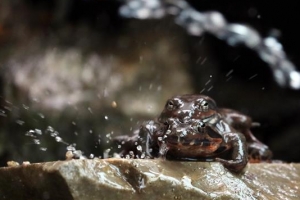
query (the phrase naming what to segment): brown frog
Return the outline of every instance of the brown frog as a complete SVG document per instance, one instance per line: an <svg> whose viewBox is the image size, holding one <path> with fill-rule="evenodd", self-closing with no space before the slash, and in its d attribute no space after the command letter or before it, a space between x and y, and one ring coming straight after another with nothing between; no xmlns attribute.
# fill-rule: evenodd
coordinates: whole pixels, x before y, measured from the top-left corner
<svg viewBox="0 0 300 200"><path fill-rule="evenodd" d="M248 159L252 162L270 161L272 154L268 147L255 138L249 129L254 125L250 117L236 111L228 109L217 108L215 101L210 97L203 95L178 95L168 100L164 109L157 120L145 122L138 131L135 132L133 136L119 136L114 139L122 148L121 156L126 156L139 158L150 157L148 158L161 157L172 160L205 161L220 161L225 167L234 172L241 172L247 164Z"/></svg>

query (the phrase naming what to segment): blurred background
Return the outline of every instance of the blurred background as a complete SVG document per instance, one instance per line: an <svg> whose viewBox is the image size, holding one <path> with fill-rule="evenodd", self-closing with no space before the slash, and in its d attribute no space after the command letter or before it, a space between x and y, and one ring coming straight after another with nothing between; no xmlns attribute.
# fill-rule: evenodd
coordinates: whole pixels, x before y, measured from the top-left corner
<svg viewBox="0 0 300 200"><path fill-rule="evenodd" d="M202 93L210 96L215 99L219 107L233 108L251 116L255 122L259 122L261 126L253 129L254 134L271 148L276 159L292 162L300 162L300 92L279 87L274 80L270 69L255 53L244 47L230 47L226 43L206 34L201 37L189 36L184 29L175 24L172 16L157 20L123 19L117 12L123 1L87 0L0 0L0 166L5 166L8 160L38 162L64 159L67 146L76 143L76 149L82 150L86 156L90 155L106 157L112 137L123 134L130 134L144 120L154 119L162 110L166 100L175 94ZM283 1L274 2L248 1L193 0L189 2L200 11L208 11L215 10L221 12L229 22L248 24L256 29L265 37L270 34L277 35L288 56L296 65L300 66L300 31L297 27L300 7L295 1L287 3Z"/></svg>

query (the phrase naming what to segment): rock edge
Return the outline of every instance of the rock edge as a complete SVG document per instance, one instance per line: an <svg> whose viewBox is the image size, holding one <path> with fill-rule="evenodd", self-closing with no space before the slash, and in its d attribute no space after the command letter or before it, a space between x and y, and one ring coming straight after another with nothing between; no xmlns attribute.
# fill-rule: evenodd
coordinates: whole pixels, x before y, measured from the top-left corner
<svg viewBox="0 0 300 200"><path fill-rule="evenodd" d="M249 164L243 173L239 174L232 173L225 168L218 162L188 162L168 161L157 159L152 160L110 159L94 159L92 160L85 159L81 160L60 161L0 168L0 199L78 199L82 200L89 199L126 199L239 199L300 199L300 164L269 163Z"/></svg>

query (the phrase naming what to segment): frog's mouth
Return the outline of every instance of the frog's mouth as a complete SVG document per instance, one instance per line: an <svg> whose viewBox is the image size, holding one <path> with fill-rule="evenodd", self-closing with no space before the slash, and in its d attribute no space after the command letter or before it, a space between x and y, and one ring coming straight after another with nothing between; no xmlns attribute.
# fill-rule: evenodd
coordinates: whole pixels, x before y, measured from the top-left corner
<svg viewBox="0 0 300 200"><path fill-rule="evenodd" d="M222 138L214 138L207 136L204 137L199 135L193 135L189 136L181 137L174 135L173 136L169 135L166 139L165 142L171 145L187 146L196 146L203 147L203 148L217 145L222 143Z"/></svg>
<svg viewBox="0 0 300 200"><path fill-rule="evenodd" d="M160 138L162 143L166 143L168 146L172 146L173 148L180 147L184 147L187 149L193 146L202 149L213 149L219 146L223 141L223 137L210 127L205 124L205 120L194 120L187 123L182 123L174 120L168 123L165 123L166 127L164 134ZM209 118L209 120L215 120L214 116L213 119Z"/></svg>
<svg viewBox="0 0 300 200"><path fill-rule="evenodd" d="M217 121L215 120L218 120L217 115L216 113L213 113L204 117L202 116L198 118L200 119L202 119L200 120L204 123L210 122L209 123L213 124ZM186 116L186 117L182 119L178 119L179 122L184 124L188 124L192 122L193 120L194 119L189 116ZM194 116L194 118L198 119L197 117Z"/></svg>

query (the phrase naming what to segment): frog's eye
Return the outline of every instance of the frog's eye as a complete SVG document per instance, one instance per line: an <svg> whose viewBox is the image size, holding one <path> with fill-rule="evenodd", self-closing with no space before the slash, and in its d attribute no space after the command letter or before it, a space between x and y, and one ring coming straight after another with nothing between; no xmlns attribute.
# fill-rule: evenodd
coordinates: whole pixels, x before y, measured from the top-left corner
<svg viewBox="0 0 300 200"><path fill-rule="evenodd" d="M205 123L203 123L201 122L197 127L198 131L202 133L203 131L204 133L205 127Z"/></svg>
<svg viewBox="0 0 300 200"><path fill-rule="evenodd" d="M166 105L166 108L171 111L171 110L175 109L175 103L171 100L169 100Z"/></svg>
<svg viewBox="0 0 300 200"><path fill-rule="evenodd" d="M203 100L200 104L199 106L200 110L204 112L208 111L209 107L209 105L207 101Z"/></svg>

